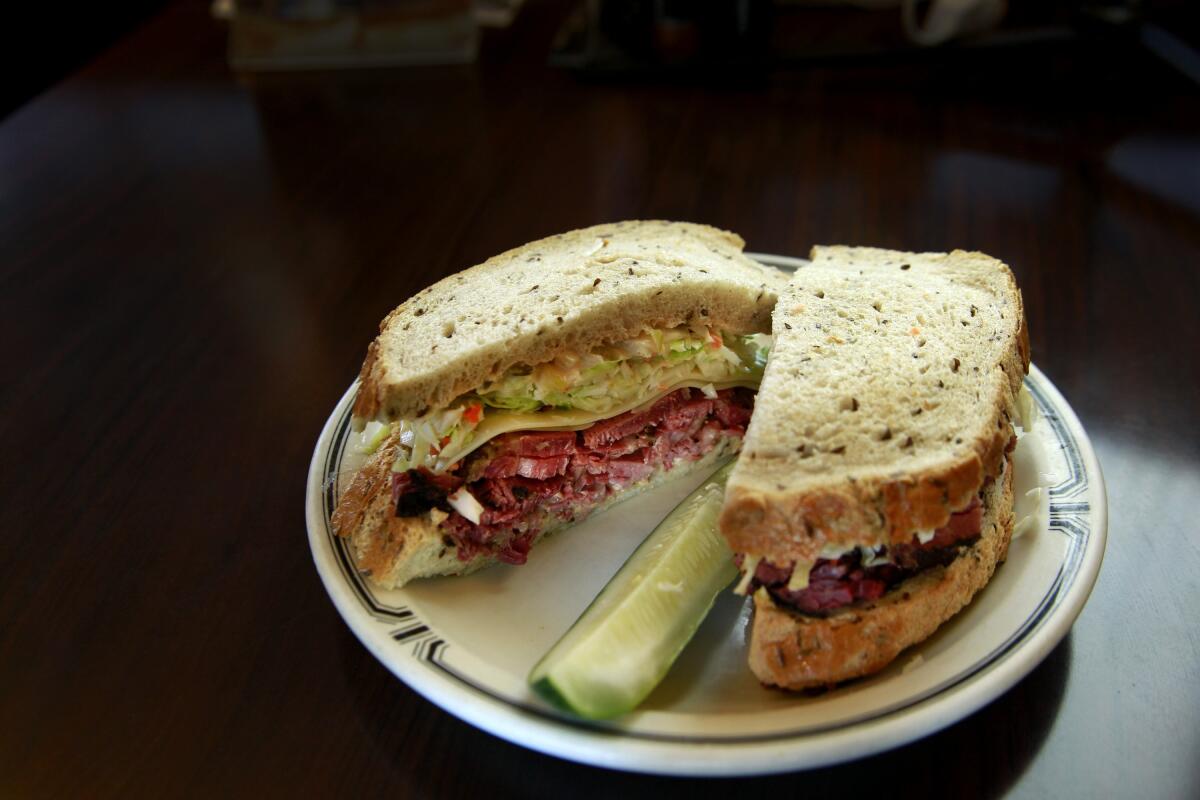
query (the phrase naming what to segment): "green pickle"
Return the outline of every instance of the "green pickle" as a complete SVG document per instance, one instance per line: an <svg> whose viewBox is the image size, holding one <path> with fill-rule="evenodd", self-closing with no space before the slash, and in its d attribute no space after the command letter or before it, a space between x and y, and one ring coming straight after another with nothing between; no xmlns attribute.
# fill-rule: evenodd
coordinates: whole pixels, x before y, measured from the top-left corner
<svg viewBox="0 0 1200 800"><path fill-rule="evenodd" d="M731 552L716 526L726 484L733 462L723 467L679 504L650 534L572 626L531 671L528 679L533 690L550 702L585 718L598 719L617 716L635 708L660 682L710 610L719 592L731 583L737 573Z"/></svg>

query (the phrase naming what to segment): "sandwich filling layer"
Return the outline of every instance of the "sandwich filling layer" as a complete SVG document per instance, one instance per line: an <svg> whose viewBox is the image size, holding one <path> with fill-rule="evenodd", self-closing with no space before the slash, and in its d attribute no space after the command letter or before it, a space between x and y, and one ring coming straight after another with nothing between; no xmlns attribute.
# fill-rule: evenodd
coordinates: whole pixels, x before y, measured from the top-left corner
<svg viewBox="0 0 1200 800"><path fill-rule="evenodd" d="M702 325L647 330L635 338L603 345L584 353L562 352L551 360L534 366L516 365L456 399L448 406L415 419L366 425L359 450L369 453L385 444L391 465L390 490L395 517L427 517L461 564L489 556L513 564L522 564L539 534L582 518L629 487L644 486L680 462L695 462L707 456L739 450L770 346L769 335L735 334Z"/></svg>
<svg viewBox="0 0 1200 800"><path fill-rule="evenodd" d="M683 387L699 388L711 399L719 389L741 386L757 388L761 380L771 339L762 334L737 335L708 328L678 328L648 331L636 338L617 342L583 354L564 352L551 361L531 367L517 366L446 406L413 420L399 420L391 424L371 423L363 433L363 450L371 450L390 436L399 436L398 457L392 468L396 473L423 468L438 474L446 471L487 442L508 432L536 429L582 428L640 407Z"/></svg>
<svg viewBox="0 0 1200 800"><path fill-rule="evenodd" d="M739 589L751 594L760 587L765 588L777 604L800 614L820 617L835 613L849 607L879 599L894 587L926 569L951 564L964 550L979 541L984 513L983 499L992 483L989 478L968 506L951 514L947 524L931 532L914 533L909 541L875 548L855 548L836 558L822 558L813 563L806 576L794 576L795 565L780 566L764 559L751 564L740 554L734 558L743 573L753 567L753 574L744 574Z"/></svg>
<svg viewBox="0 0 1200 800"><path fill-rule="evenodd" d="M393 473L391 489L397 516L433 515L447 547L454 547L460 561L467 562L480 555L491 555L510 564L523 564L539 532L555 524L578 521L617 493L683 461L697 461L720 447L732 452L739 446L752 412L754 392L743 387L708 392L693 388L681 388L644 407L602 420L581 430L519 431L499 435L439 473L423 467Z"/></svg>

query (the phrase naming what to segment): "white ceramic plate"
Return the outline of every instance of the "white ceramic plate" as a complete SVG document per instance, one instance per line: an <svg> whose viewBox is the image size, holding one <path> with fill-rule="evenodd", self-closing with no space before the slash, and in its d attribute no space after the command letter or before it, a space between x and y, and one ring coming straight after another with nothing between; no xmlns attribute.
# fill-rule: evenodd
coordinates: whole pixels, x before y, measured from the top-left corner
<svg viewBox="0 0 1200 800"><path fill-rule="evenodd" d="M744 666L748 603L726 592L663 682L637 711L608 723L581 722L560 713L529 692L524 679L533 665L572 623L650 530L706 476L691 476L619 505L539 544L524 567L496 566L470 576L419 581L397 591L375 590L356 573L344 545L330 532L329 517L339 495L362 459L348 446L350 411L356 385L347 391L325 425L313 455L307 486L307 528L316 567L341 616L370 651L412 689L459 718L517 744L564 758L612 768L679 775L738 775L778 772L830 764L878 752L928 735L965 717L1004 692L1034 668L1064 636L1085 603L1099 571L1106 540L1106 496L1098 461L1074 412L1036 367L1025 382L1038 407L1037 421L1016 449L1017 515L1034 515L1031 529L1013 541L1007 562L969 607L881 674L812 698L763 689ZM794 270L805 261L757 254L759 260Z"/></svg>

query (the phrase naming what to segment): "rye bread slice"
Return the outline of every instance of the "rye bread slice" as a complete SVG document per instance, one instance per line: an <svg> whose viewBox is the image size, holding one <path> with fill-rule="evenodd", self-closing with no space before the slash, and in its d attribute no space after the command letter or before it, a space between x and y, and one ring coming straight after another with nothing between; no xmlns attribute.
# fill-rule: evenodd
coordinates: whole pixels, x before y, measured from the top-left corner
<svg viewBox="0 0 1200 800"><path fill-rule="evenodd" d="M826 617L805 616L778 605L764 589L755 593L748 659L752 672L762 683L792 690L825 687L882 670L907 648L928 638L945 622L964 608L989 581L999 563L1005 560L1013 530L1012 469L1008 469L986 489L980 539L948 565L932 567L903 582L875 602L848 608Z"/></svg>
<svg viewBox="0 0 1200 800"><path fill-rule="evenodd" d="M776 564L808 563L857 545L876 546L908 540L916 531L936 529L971 501L987 477L998 475L1011 437L1016 397L1029 364L1029 348L1021 298L1011 271L1002 262L980 253L909 253L868 248L816 247L811 266L798 270L780 298L773 317L774 343L741 456L727 487L720 527L735 552L766 558Z"/></svg>
<svg viewBox="0 0 1200 800"><path fill-rule="evenodd" d="M552 359L561 352L586 352L601 345L638 336L647 329L702 325L737 333L767 332L778 292L788 282L786 274L753 261L742 253L744 242L736 234L703 225L660 221L628 221L576 230L523 245L426 288L391 312L381 323L379 335L370 346L360 374L361 384L354 408L355 419L393 420L423 416L518 364L535 365Z"/></svg>

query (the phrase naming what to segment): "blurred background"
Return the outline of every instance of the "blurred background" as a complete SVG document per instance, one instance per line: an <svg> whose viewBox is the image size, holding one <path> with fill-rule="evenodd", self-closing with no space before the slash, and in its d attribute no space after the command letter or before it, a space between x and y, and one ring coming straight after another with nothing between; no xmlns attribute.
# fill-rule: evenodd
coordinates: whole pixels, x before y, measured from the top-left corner
<svg viewBox="0 0 1200 800"><path fill-rule="evenodd" d="M1095 300L1096 286L1119 287L1102 298L1129 297L1129 243L1167 240L1184 250L1193 246L1200 203L1200 151L1192 129L1200 109L1199 3L1176 0L722 0L134 0L123 4L50 3L22 5L20 26L40 43L28 53L12 49L3 113L21 179L56 203L59 184L105 197L126 185L117 248L127 272L187 255L201 273L231 263L239 316L268 343L286 381L307 377L328 392L343 380L295 374L283 329L296 331L348 380L376 323L400 299L429 282L520 243L604 220L645 217L685 219L734 229L756 250L802 256L814 242L845 242L921 250L977 248L1011 262L1027 292L1046 299L1030 306L1034 359L1096 392L1070 395L1084 413L1112 414L1103 374L1063 354L1087 346L1114 310ZM1127 336L1114 341L1120 380L1149 381L1174 367L1167 351L1143 352ZM37 233L18 224L35 206L12 205L13 252L36 246ZM1062 302L1081 310L1086 326L1055 313ZM337 304L328 303L327 284L341 287Z"/></svg>
<svg viewBox="0 0 1200 800"><path fill-rule="evenodd" d="M381 317L425 285L524 242L599 222L635 218L682 219L736 230L754 251L803 257L815 243L984 251L1011 264L1024 293L1034 360L1080 415L1101 460L1110 492L1110 543L1096 591L1067 640L1006 697L935 737L874 758L802 776L806 793L922 797L1199 797L1200 561L1194 509L1200 494L1200 279L1200 41L1196 0L860 0L856 2L623 0L128 0L122 3L40 2L5 10L6 60L0 118L0 436L5 452L0 613L0 796L454 796L724 798L731 792L796 793L796 775L750 783L642 781L529 753L462 724L402 685L356 641L328 601L304 544L303 480L319 430L356 373Z"/></svg>
<svg viewBox="0 0 1200 800"><path fill-rule="evenodd" d="M591 76L699 75L744 78L762 70L835 60L930 58L930 49L1061 47L1085 41L1111 47L1144 47L1200 81L1200 58L1196 53L1200 4L1177 0L711 0L566 0L534 4L558 18L553 36L537 48L547 64ZM313 69L368 69L401 65L488 62L488 45L505 41L526 4L524 0L197 0L228 25L228 60L233 69L244 72ZM28 52L10 47L0 113L7 113L93 59L97 54L171 3L166 0L130 0L116 4L65 2L23 4L10 15L10 31L26 35L38 45Z"/></svg>

